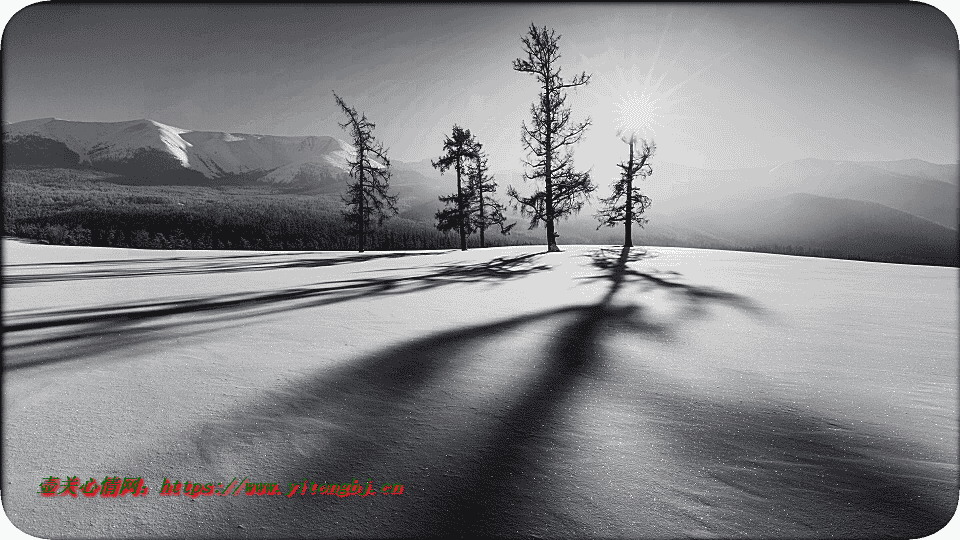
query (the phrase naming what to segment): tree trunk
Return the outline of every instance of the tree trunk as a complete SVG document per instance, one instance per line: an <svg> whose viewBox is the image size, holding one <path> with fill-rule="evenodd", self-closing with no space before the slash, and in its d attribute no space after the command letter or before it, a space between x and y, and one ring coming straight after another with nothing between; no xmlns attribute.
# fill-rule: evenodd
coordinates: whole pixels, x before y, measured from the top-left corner
<svg viewBox="0 0 960 540"><path fill-rule="evenodd" d="M479 202L480 228L479 232L480 248L485 248L484 239L484 233L486 226L484 214L484 203L482 186L478 183L478 190L480 198Z"/></svg>
<svg viewBox="0 0 960 540"><path fill-rule="evenodd" d="M625 230L624 247L629 248L633 247L632 238L632 214L631 209L628 201L628 206L626 214L625 226ZM631 186L632 182L628 180L628 188Z"/></svg>
<svg viewBox="0 0 960 540"><path fill-rule="evenodd" d="M549 177L550 175L548 168L546 187L546 231L548 247L548 252L561 252L556 242L556 237L558 236L555 232L553 211L552 188L552 183ZM549 158L547 162L549 168Z"/></svg>
<svg viewBox="0 0 960 540"><path fill-rule="evenodd" d="M554 230L554 224L552 219L548 219L547 224L546 230L548 246L548 252L561 252L556 242L557 235Z"/></svg>
<svg viewBox="0 0 960 540"><path fill-rule="evenodd" d="M546 232L547 236L548 252L561 252L556 242L557 235L554 228L554 216L551 161L553 150L552 145L552 134L548 129L546 136L545 168L546 214ZM551 118L548 105L547 112L547 125L550 126Z"/></svg>
<svg viewBox="0 0 960 540"><path fill-rule="evenodd" d="M458 155L456 164L457 180L457 186L458 192L457 196L459 220L459 229L461 249L463 251L467 251L466 241L466 237L464 225L464 209L461 182L461 164L459 155Z"/></svg>
<svg viewBox="0 0 960 540"><path fill-rule="evenodd" d="M365 200L363 188L364 171L361 163L359 177L358 181L359 185L358 224L359 235L358 236L358 249L360 253L364 252L365 234L365 227L364 204ZM363 159L361 153L361 161Z"/></svg>
<svg viewBox="0 0 960 540"><path fill-rule="evenodd" d="M632 241L631 229L633 216L632 199L633 162L634 158L634 142L631 138L629 145L629 155L628 168L626 172L627 179L625 218L625 231L624 248L630 248L633 246Z"/></svg>

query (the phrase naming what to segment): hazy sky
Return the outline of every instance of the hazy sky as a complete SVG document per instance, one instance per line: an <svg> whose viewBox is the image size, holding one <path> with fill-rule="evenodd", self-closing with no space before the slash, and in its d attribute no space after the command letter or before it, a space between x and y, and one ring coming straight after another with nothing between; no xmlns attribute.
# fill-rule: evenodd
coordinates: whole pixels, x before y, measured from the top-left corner
<svg viewBox="0 0 960 540"><path fill-rule="evenodd" d="M376 134L395 159L412 161L440 155L443 136L456 123L472 130L490 151L492 169L520 169L520 126L539 90L533 76L512 71L511 62L521 55L520 38L532 22L554 28L560 35L561 65L567 78L583 70L594 76L590 85L570 95L575 120L592 117L593 125L576 151L576 165L609 177L627 149L615 136L618 128L634 128L657 141L659 159L701 167L724 168L767 166L802 157L863 160L917 158L939 163L958 161L958 46L956 29L945 15L924 4L867 6L586 4L582 5L464 5L230 6L152 5L56 6L37 4L16 14L3 34L3 116L9 122L45 117L87 121L118 121L145 117L187 129L283 135L345 135L336 122L344 120L333 99L333 90L377 124Z"/></svg>

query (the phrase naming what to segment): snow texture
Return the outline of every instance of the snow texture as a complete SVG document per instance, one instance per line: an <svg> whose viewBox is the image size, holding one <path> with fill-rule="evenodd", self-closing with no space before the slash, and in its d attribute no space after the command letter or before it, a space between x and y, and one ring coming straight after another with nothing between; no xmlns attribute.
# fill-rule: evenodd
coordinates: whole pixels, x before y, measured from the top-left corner
<svg viewBox="0 0 960 540"><path fill-rule="evenodd" d="M958 269L679 248L568 246L559 254L532 247L432 252L199 252L46 246L4 240L3 507L15 525L39 537L339 537L368 536L707 537L924 537L947 523L957 504ZM236 477L258 482L404 484L403 496L161 497L163 478L227 484ZM147 498L102 499L40 498L37 485L47 476L143 476L152 491Z"/></svg>

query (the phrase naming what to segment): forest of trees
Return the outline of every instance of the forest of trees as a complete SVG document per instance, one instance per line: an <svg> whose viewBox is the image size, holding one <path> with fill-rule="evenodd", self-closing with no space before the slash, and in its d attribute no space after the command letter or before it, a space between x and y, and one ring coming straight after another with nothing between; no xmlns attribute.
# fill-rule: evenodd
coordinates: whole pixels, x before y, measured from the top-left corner
<svg viewBox="0 0 960 540"><path fill-rule="evenodd" d="M3 174L3 235L43 241L50 244L165 249L356 250L356 239L349 232L349 225L342 217L342 204L338 196L285 194L270 186L207 188L187 186L140 186L115 183L112 177L87 171L67 169L6 169ZM398 217L373 230L368 236L366 247L372 250L417 249L448 249L460 247L455 235L442 233L429 224ZM527 237L504 237L488 240L488 245L498 246L531 243ZM469 247L479 246L477 239L468 239Z"/></svg>
<svg viewBox="0 0 960 540"><path fill-rule="evenodd" d="M3 234L52 244L157 249L314 250L354 250L357 241L348 234L339 196L284 194L269 186L255 187L203 188L187 186L145 186L118 184L100 174L74 169L6 169L3 183ZM701 238L684 238L650 233L645 243L664 246L735 250L815 257L917 264L951 265L944 257L909 258L807 246L778 244L750 245L713 244ZM367 248L371 250L460 249L459 235L440 232L431 224L398 217L386 222L369 237ZM505 236L496 233L486 239L487 247L542 244L542 239L522 232ZM623 233L596 231L596 236L583 236L581 241L602 244L619 244ZM478 236L467 238L469 248L480 247Z"/></svg>

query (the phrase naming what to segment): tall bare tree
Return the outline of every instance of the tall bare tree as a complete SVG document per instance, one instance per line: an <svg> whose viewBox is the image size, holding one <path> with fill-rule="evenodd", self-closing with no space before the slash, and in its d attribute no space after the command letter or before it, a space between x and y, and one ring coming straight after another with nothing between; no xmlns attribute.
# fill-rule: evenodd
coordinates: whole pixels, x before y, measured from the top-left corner
<svg viewBox="0 0 960 540"><path fill-rule="evenodd" d="M464 179L468 162L475 158L475 141L468 129L464 129L455 124L452 129L452 134L445 138L443 149L446 153L436 160L431 161L432 166L440 170L441 174L452 168L456 171L457 189L456 195L444 196L439 197L440 201L446 203L447 207L438 211L436 215L438 230L443 231L458 229L462 250L467 251L466 237L472 231L469 216L468 204L473 195L470 191L471 184L464 185Z"/></svg>
<svg viewBox="0 0 960 540"><path fill-rule="evenodd" d="M588 172L574 171L572 146L580 141L591 120L575 123L571 122L571 108L566 105L567 89L587 85L591 77L584 72L567 81L561 77L558 63L560 56L558 43L560 38L554 31L531 24L527 35L521 38L526 58L514 59L513 70L534 75L541 87L538 100L531 105L532 123L530 127L523 123L521 140L529 156L523 163L529 170L524 172L524 179L535 181L535 192L528 196L521 196L513 186L508 186L508 194L524 216L530 219L530 229L536 228L542 221L546 226L548 251L560 251L556 243L555 220L580 212L589 195L596 189Z"/></svg>
<svg viewBox="0 0 960 540"><path fill-rule="evenodd" d="M642 228L648 220L641 216L652 203L650 198L640 192L634 180L645 179L654 173L649 161L656 151L656 145L651 139L650 143L643 139L638 140L635 134L628 137L624 136L620 139L629 145L629 156L627 162L618 164L621 170L620 178L612 186L613 191L610 197L601 200L602 207L596 217L600 220L599 228L603 226L614 226L618 223L624 223L624 248L633 247L631 226L635 222Z"/></svg>
<svg viewBox="0 0 960 540"><path fill-rule="evenodd" d="M357 236L359 253L364 251L366 237L374 232L370 222L372 216L376 215L378 227L384 220L399 212L396 205L398 196L389 194L390 162L385 149L374 137L372 131L376 126L366 118L365 114L358 114L354 108L347 106L343 100L334 93L336 101L348 118L347 122L339 124L341 128L347 130L351 135L356 152L354 159L348 161L349 175L357 181L348 185L346 196L342 199L347 207L343 214L350 227L350 233Z"/></svg>
<svg viewBox="0 0 960 540"><path fill-rule="evenodd" d="M515 223L505 225L506 219L504 212L507 208L492 196L498 186L493 176L489 175L488 156L483 152L482 145L479 141L475 141L474 158L472 162L468 164L467 174L470 179L470 189L471 195L469 213L473 222L472 228L479 232L480 248L485 247L485 230L495 225L499 226L501 234L509 234Z"/></svg>

